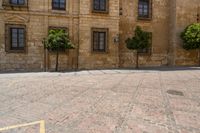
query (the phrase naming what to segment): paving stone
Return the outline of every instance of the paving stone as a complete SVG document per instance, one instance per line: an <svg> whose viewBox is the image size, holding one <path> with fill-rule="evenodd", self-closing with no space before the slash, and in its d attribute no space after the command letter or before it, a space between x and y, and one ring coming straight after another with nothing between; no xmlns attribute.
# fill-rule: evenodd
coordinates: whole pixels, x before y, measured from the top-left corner
<svg viewBox="0 0 200 133"><path fill-rule="evenodd" d="M176 123L179 125L181 125L185 127L189 127L197 129L200 129L199 126L200 128L199 114L197 113L192 113L180 111L173 111L173 113L175 117Z"/></svg>
<svg viewBox="0 0 200 133"><path fill-rule="evenodd" d="M99 70L85 71L66 73L27 73L5 74L0 74L0 129L4 127L27 123L37 121L44 120L47 133L128 133L191 133L200 133L200 121L199 117L200 113L200 83L200 70L182 70L176 71L168 69L168 71L134 70ZM39 126L28 127L1 132L3 133L35 133ZM184 96L171 95L166 92L169 90L182 91Z"/></svg>
<svg viewBox="0 0 200 133"><path fill-rule="evenodd" d="M129 133L167 133L172 132L172 130L167 128L168 127L166 127L159 126L155 124L150 124L146 122L134 119L131 120L131 119L127 120L126 120L123 127L120 131L122 133L122 132Z"/></svg>
<svg viewBox="0 0 200 133"><path fill-rule="evenodd" d="M80 130L91 130L88 132L94 132L103 133L101 132L107 133L114 132L116 127L118 124L118 119L113 117L105 116L107 115L95 114L96 113L89 115L82 119L82 121L78 124L76 128L78 128Z"/></svg>
<svg viewBox="0 0 200 133"><path fill-rule="evenodd" d="M200 113L200 101L196 101L191 99L179 98L170 98L169 100L170 102L170 106L172 109L186 111L186 112L195 111Z"/></svg>
<svg viewBox="0 0 200 133"><path fill-rule="evenodd" d="M157 123L167 124L168 123L167 118L167 114L165 108L152 106L138 104L134 104L132 110L130 114L129 119L135 119L139 118L140 119L147 120Z"/></svg>
<svg viewBox="0 0 200 133"><path fill-rule="evenodd" d="M137 102L142 104L146 104L151 106L162 107L164 106L164 102L163 97L153 96L152 96L141 94L142 95L138 95L136 99Z"/></svg>

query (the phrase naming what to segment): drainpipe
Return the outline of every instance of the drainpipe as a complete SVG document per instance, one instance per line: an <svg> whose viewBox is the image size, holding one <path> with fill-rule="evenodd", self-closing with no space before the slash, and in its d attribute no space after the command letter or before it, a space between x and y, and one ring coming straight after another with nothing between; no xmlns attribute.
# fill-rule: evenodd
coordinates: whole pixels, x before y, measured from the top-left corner
<svg viewBox="0 0 200 133"><path fill-rule="evenodd" d="M177 29L176 25L177 21L176 19L177 19L176 9L177 11L176 2L178 1L174 0L170 0L172 1L169 1L170 10L169 11L169 26L168 24L169 28L169 37L167 55L167 65L169 66L173 66L177 64L175 64L176 56L176 43L177 42L176 38L177 40L176 35L176 27Z"/></svg>
<svg viewBox="0 0 200 133"><path fill-rule="evenodd" d="M77 71L79 68L79 52L80 38L80 0L78 0L78 5L79 3L78 8L78 38L77 51L77 56L76 69Z"/></svg>
<svg viewBox="0 0 200 133"><path fill-rule="evenodd" d="M49 71L49 63L50 57L49 56L49 52L46 48L45 50L46 56L46 72ZM49 26L49 16L47 16L46 15L45 20L47 24L47 31L46 36L48 36ZM45 12L49 12L49 6L50 8L49 1L50 0L46 0L48 1L47 5L48 5L46 10L45 11Z"/></svg>
<svg viewBox="0 0 200 133"><path fill-rule="evenodd" d="M48 53L47 49L46 49L44 44L43 43L44 47L43 45L44 60L44 62L43 69L46 73L48 69L48 64L47 66L48 62L47 57L48 57ZM49 16L44 16L44 30L45 32L48 28L47 26L46 28L46 23L48 23L48 19L47 21L48 17ZM47 8L49 8L49 1L50 0L44 1L43 2L43 12L45 12L49 10L45 8L46 3L44 2L48 2L47 4L48 4ZM48 31L44 34L47 36L48 35Z"/></svg>

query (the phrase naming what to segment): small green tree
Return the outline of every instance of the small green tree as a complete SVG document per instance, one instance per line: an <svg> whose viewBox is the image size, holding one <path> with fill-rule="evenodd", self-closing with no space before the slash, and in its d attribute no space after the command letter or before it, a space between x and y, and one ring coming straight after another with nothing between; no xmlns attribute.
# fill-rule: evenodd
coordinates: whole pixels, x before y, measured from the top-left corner
<svg viewBox="0 0 200 133"><path fill-rule="evenodd" d="M126 42L126 45L128 49L136 51L136 68L139 68L139 62L138 64L139 59L138 61L139 57L139 50L146 49L144 48L149 48L150 44L151 44L150 39L150 33L148 32L143 31L141 28L142 27L137 26L135 30L135 34L132 38L128 38L125 42Z"/></svg>
<svg viewBox="0 0 200 133"><path fill-rule="evenodd" d="M183 41L183 48L187 50L198 49L199 49L199 66L200 64L200 23L196 23L192 24L187 27L186 28L181 34L181 37Z"/></svg>
<svg viewBox="0 0 200 133"><path fill-rule="evenodd" d="M48 37L44 39L43 43L45 47L46 48L50 51L52 51L56 52L56 64L55 71L58 71L58 66L59 52L63 51L67 49L73 49L75 48L70 39L69 38L68 33L65 32L65 30L59 29L52 29L54 30L50 30L48 34Z"/></svg>

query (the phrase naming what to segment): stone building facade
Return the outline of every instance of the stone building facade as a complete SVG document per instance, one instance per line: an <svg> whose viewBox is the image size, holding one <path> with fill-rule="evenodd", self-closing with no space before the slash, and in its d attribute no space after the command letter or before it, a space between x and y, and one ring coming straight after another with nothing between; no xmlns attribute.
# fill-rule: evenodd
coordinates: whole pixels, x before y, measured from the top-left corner
<svg viewBox="0 0 200 133"><path fill-rule="evenodd" d="M67 29L71 40L76 45L75 49L66 51L61 53L59 59L59 70L87 69L122 68L134 67L135 63L134 59L135 57L134 53L126 48L125 40L132 35L134 30L137 25L141 26L145 30L152 33L152 44L151 48L141 53L139 60L141 66L175 66L198 65L198 51L186 51L181 48L182 43L180 39L180 34L186 26L199 20L200 8L200 0L0 0L0 71L34 71L53 70L55 66L55 53L45 50L42 41L48 34L49 29L54 28Z"/></svg>

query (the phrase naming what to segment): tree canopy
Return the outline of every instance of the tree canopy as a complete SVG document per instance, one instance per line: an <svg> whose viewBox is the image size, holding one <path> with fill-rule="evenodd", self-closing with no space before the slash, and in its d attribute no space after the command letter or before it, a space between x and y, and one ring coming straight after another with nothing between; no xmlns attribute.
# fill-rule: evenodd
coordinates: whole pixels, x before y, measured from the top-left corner
<svg viewBox="0 0 200 133"><path fill-rule="evenodd" d="M66 49L73 49L74 47L74 46L69 38L68 33L65 32L65 30L59 29L52 29L54 30L50 30L47 38L45 38L43 44L44 42L45 48L46 48L51 51L56 51L56 64L55 71L58 71L58 65L59 51L64 51Z"/></svg>
<svg viewBox="0 0 200 133"><path fill-rule="evenodd" d="M200 49L200 23L196 23L192 24L187 27L186 28L181 34L181 37L183 41L183 48L187 50L194 49Z"/></svg>
<svg viewBox="0 0 200 133"><path fill-rule="evenodd" d="M150 45L150 33L148 32L143 31L141 28L142 27L137 26L135 30L135 36L131 37L133 38L128 38L126 41L127 48L132 50L136 50L148 48Z"/></svg>
<svg viewBox="0 0 200 133"><path fill-rule="evenodd" d="M137 26L135 30L135 36L134 34L132 38L129 38L125 41L126 43L127 48L131 50L136 50L136 68L139 68L139 50L142 50L150 47L151 43L150 41L151 39L151 33L147 32L142 30L141 27Z"/></svg>
<svg viewBox="0 0 200 133"><path fill-rule="evenodd" d="M59 50L72 49L74 48L74 46L69 38L68 33L65 32L65 30L57 29L52 29L54 30L50 30L48 36L44 41L45 41L45 46L48 50L55 51Z"/></svg>

